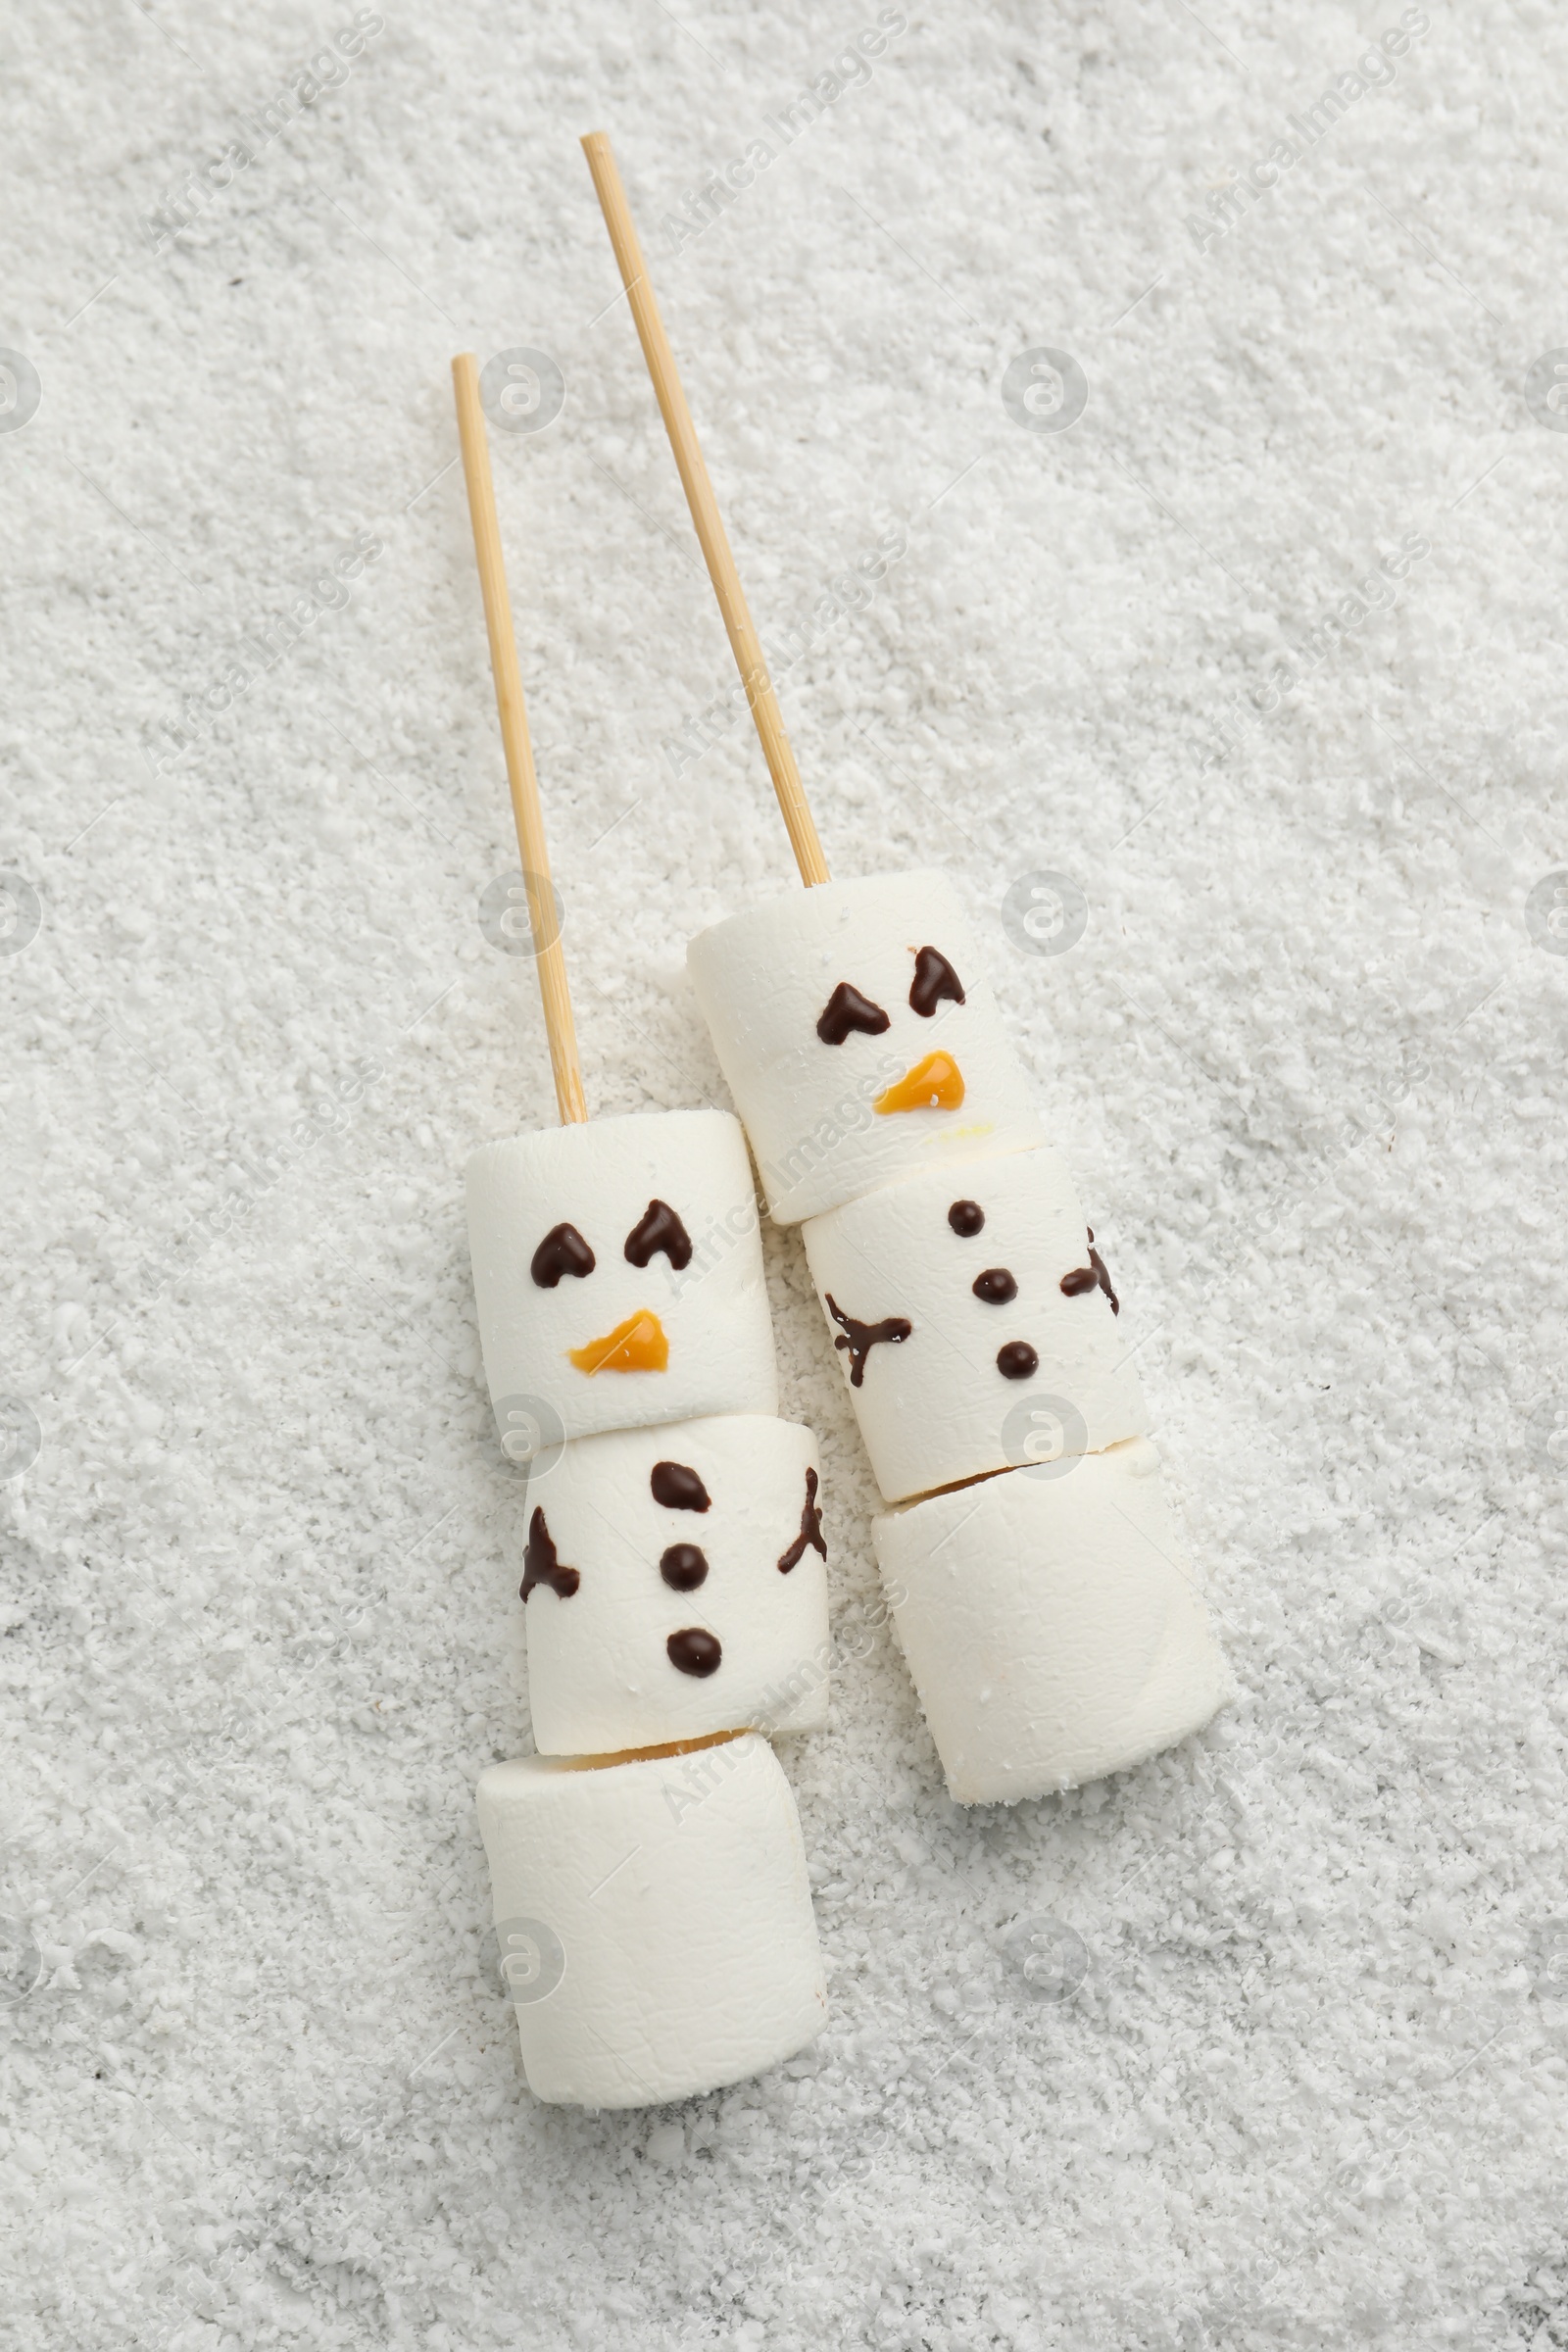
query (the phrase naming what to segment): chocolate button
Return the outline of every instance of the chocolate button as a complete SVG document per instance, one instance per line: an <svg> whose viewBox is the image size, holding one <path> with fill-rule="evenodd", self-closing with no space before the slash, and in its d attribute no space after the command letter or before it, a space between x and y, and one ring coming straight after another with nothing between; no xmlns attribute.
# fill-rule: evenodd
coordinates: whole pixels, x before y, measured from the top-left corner
<svg viewBox="0 0 1568 2352"><path fill-rule="evenodd" d="M665 1646L671 1662L682 1673L705 1679L716 1671L721 1661L721 1646L716 1637L702 1628L687 1628L672 1634Z"/></svg>
<svg viewBox="0 0 1568 2352"><path fill-rule="evenodd" d="M709 1565L703 1550L694 1544L683 1543L668 1546L662 1555L660 1567L662 1580L674 1590L685 1592L695 1590L703 1584L709 1572Z"/></svg>
<svg viewBox="0 0 1568 2352"><path fill-rule="evenodd" d="M663 1507L705 1513L710 1508L710 1499L701 1476L692 1467L669 1460L662 1460L655 1465L650 1480L653 1498Z"/></svg>
<svg viewBox="0 0 1568 2352"><path fill-rule="evenodd" d="M984 1302L998 1305L1009 1302L1017 1297L1017 1284L1010 1271L1004 1268L993 1268L981 1273L972 1284L973 1295Z"/></svg>

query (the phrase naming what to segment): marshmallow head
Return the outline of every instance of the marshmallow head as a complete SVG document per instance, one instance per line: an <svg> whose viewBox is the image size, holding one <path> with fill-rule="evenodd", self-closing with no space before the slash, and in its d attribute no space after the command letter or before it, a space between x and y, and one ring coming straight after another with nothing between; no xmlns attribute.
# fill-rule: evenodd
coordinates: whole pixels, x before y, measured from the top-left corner
<svg viewBox="0 0 1568 2352"><path fill-rule="evenodd" d="M616 1118L544 1131L481 1148L467 1167L468 1227L485 1371L504 1445L516 1461L553 1451L564 1439L720 1412L773 1413L777 1404L776 1372L751 1173L739 1123L727 1113L701 1109Z"/></svg>
<svg viewBox="0 0 1568 2352"><path fill-rule="evenodd" d="M564 1448L558 1462L530 1477L526 1497L525 1622L532 1724L537 1749L551 1755L613 1752L751 1727L778 1734L818 1728L827 1715L829 1647L825 1547L817 1502L816 1449L808 1430L774 1419L734 1415L588 1438Z"/></svg>
<svg viewBox="0 0 1568 2352"><path fill-rule="evenodd" d="M1005 1039L977 948L951 884L940 873L916 872L815 887L726 920L690 942L687 962L728 1084L745 1122L773 1214L782 1223L816 1215L908 1172L1024 1149L1046 1140L1024 1076Z"/></svg>
<svg viewBox="0 0 1568 2352"><path fill-rule="evenodd" d="M1073 1787L1136 1764L1201 1728L1229 1695L1229 1679L1160 1487L1157 1453L1147 1439L1064 1463L1015 1471L927 1499L874 1520L873 1537L890 1610L954 1798L960 1803L1011 1802Z"/></svg>
<svg viewBox="0 0 1568 2352"><path fill-rule="evenodd" d="M891 1501L993 1471L1101 1448L1146 1430L1147 1423L1125 1312L1059 1155L1040 1149L953 1169L928 1169L805 1224L804 1244L878 1485Z"/></svg>
<svg viewBox="0 0 1568 2352"><path fill-rule="evenodd" d="M783 2061L812 2039L826 2021L825 1991L793 1792L765 1740L748 1736L689 1752L623 1762L532 1758L490 1766L477 1784L476 1802L491 1873L501 1971L514 2002L529 2087L543 2101L613 2108L662 2104L733 2083Z"/></svg>

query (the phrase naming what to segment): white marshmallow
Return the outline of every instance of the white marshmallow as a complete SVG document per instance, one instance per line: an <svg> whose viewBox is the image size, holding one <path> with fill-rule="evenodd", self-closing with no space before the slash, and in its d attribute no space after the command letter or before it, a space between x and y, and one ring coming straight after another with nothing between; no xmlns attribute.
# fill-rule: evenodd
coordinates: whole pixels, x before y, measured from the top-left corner
<svg viewBox="0 0 1568 2352"><path fill-rule="evenodd" d="M862 1325L902 1317L910 1327L907 1338L879 1340L864 1352L861 1385L849 1390L877 1482L889 1501L1050 1454L1095 1451L1147 1429L1146 1410L1132 1355L1127 1316L1116 1312L1097 1279L1082 1209L1061 1156L1043 1148L955 1169L925 1170L804 1225L806 1252L836 1343L846 1336L826 1302ZM980 1276L1011 1276L1016 1296L992 1303L972 1288ZM1020 1346L1035 1352L1035 1367L1009 1378L998 1367L1001 1350ZM972 1224L976 1208L984 1215L980 1231L960 1234L949 1214ZM852 1385L855 1354L840 1347L837 1357Z"/></svg>
<svg viewBox="0 0 1568 2352"><path fill-rule="evenodd" d="M956 1802L1009 1802L1066 1788L1129 1767L1201 1728L1230 1694L1229 1679L1160 1488L1158 1456L1149 1440L1138 1440L1045 1470L1018 1470L920 1501L873 1521L873 1538L891 1613Z"/></svg>
<svg viewBox="0 0 1568 2352"><path fill-rule="evenodd" d="M729 1113L697 1109L621 1117L546 1130L480 1148L467 1166L468 1226L480 1331L490 1394L507 1450L519 1462L578 1436L723 1412L776 1412L776 1371L755 1196L741 1128ZM567 1351L590 1348L640 1314L652 1314L668 1345L665 1369L580 1369ZM674 1210L692 1250L684 1269L660 1250L642 1267L626 1260L625 1245L655 1200ZM561 1224L572 1227L593 1254L593 1270L584 1276L562 1270L551 1288L532 1273L535 1251Z"/></svg>
<svg viewBox="0 0 1568 2352"><path fill-rule="evenodd" d="M774 1218L783 1223L816 1215L922 1165L956 1168L964 1161L1038 1145L1047 1140L1024 1075L1004 1033L978 950L951 883L938 872L916 872L821 885L732 917L690 942L687 963L726 1079L747 1128ZM951 1056L962 1077L962 1106L878 1112L873 1105L893 1083L937 1052ZM816 1025L839 984L845 982L888 1018L883 1033L851 1032L837 1045L821 1041ZM919 950L934 949L955 968L966 1001L939 1000L925 1018L910 1005Z"/></svg>
<svg viewBox="0 0 1568 2352"><path fill-rule="evenodd" d="M815 1529L816 1446L809 1430L775 1419L735 1415L584 1439L565 1446L554 1466L531 1473L526 1497L529 1573L550 1554L538 1544L541 1531L562 1568L578 1572L575 1591L534 1581L525 1603L530 1706L535 1743L544 1754L568 1755L630 1749L727 1730L805 1731L827 1719L829 1642L825 1557L808 1538ZM687 1495L708 1507L683 1507L658 1499L659 1494ZM709 1670L709 1636L717 1642L718 1663Z"/></svg>
<svg viewBox="0 0 1568 2352"><path fill-rule="evenodd" d="M616 1763L531 1758L489 1766L479 1780L475 1799L492 1876L494 1915L513 1992L529 2085L540 2100L597 2107L636 2107L679 2099L740 2081L789 2057L816 2034L825 2021L825 1992L794 1793L765 1740L750 1735L691 1753Z"/></svg>

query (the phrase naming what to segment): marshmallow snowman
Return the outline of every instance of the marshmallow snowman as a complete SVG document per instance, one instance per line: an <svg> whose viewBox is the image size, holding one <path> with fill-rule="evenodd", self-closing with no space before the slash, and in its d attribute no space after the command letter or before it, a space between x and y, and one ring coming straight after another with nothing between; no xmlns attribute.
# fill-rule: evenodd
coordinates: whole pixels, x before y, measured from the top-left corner
<svg viewBox="0 0 1568 2352"><path fill-rule="evenodd" d="M777 1380L754 1190L741 1126L729 1113L699 1109L622 1117L539 1132L483 1147L469 1159L466 1182L468 1224L481 1341L492 1401L509 1454L523 1461L564 1439L721 1412L774 1413Z"/></svg>
<svg viewBox="0 0 1568 2352"><path fill-rule="evenodd" d="M558 1466L528 1482L524 1592L530 1712L539 1752L560 1755L620 1750L748 1726L778 1734L820 1728L827 1715L828 1611L815 1442L808 1430L774 1419L735 1414L584 1439L566 1447Z"/></svg>
<svg viewBox="0 0 1568 2352"><path fill-rule="evenodd" d="M816 1451L810 1432L776 1419L777 1385L754 1189L741 1126L730 1114L697 1109L577 1124L481 1148L467 1166L468 1227L487 1381L506 1451L527 1464L521 1588L536 1757L491 1768L478 1785L479 1813L530 2084L540 2098L612 2107L663 2101L739 2080L795 2052L823 2022L821 1970L793 1793L759 1731L803 1732L826 1720L829 1642Z"/></svg>
<svg viewBox="0 0 1568 2352"><path fill-rule="evenodd" d="M689 942L688 966L725 1076L746 1126L775 1221L813 1217L922 1167L956 1169L966 1162L1043 1144L1046 1137L1025 1077L1003 1030L976 945L952 885L940 872L917 872L817 886L723 921Z"/></svg>
<svg viewBox="0 0 1568 2352"><path fill-rule="evenodd" d="M687 963L777 1220L798 1221L830 1334L882 1494L908 1507L878 1519L874 1533L888 1597L956 1800L1007 1801L1126 1766L1198 1729L1224 1699L1228 1682L1195 1584L1175 1557L1120 1297L1060 1158L1050 1149L951 886L939 874L920 873L819 886L722 922L689 943Z"/></svg>
<svg viewBox="0 0 1568 2352"><path fill-rule="evenodd" d="M804 1225L806 1252L878 1485L889 1502L1032 1460L1049 1422L1054 1453L1096 1451L1146 1430L1146 1412L1119 1299L1060 1155L1043 1148L966 1166L961 1187L948 1169L925 1169Z"/></svg>

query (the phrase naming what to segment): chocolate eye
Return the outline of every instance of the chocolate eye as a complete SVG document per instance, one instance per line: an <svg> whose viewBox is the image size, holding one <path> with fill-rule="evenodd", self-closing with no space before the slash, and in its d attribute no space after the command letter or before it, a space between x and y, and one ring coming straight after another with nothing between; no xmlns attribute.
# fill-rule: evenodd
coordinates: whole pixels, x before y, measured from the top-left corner
<svg viewBox="0 0 1568 2352"><path fill-rule="evenodd" d="M874 1036L886 1032L890 1025L889 1014L847 982L841 981L834 989L816 1023L816 1032L822 1043L835 1046L843 1044L853 1031Z"/></svg>
<svg viewBox="0 0 1568 2352"><path fill-rule="evenodd" d="M552 1228L537 1247L530 1262L531 1277L537 1287L555 1289L564 1275L583 1278L594 1272L596 1261L594 1252L578 1230L567 1221Z"/></svg>
<svg viewBox="0 0 1568 2352"><path fill-rule="evenodd" d="M693 1253L693 1245L679 1216L667 1203L656 1199L650 1201L644 1214L628 1235L624 1245L624 1255L627 1261L640 1268L645 1268L655 1253L664 1252L672 1268L678 1271L687 1267Z"/></svg>
<svg viewBox="0 0 1568 2352"><path fill-rule="evenodd" d="M979 1203L970 1200L958 1200L952 1203L948 1212L948 1221L953 1232L960 1238L974 1238L984 1229L985 1213Z"/></svg>
<svg viewBox="0 0 1568 2352"><path fill-rule="evenodd" d="M965 992L954 966L936 948L926 945L916 952L915 970L908 997L910 1005L917 1015L928 1018L934 1015L939 1002L947 1000L959 1004L965 1004Z"/></svg>

